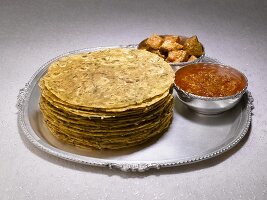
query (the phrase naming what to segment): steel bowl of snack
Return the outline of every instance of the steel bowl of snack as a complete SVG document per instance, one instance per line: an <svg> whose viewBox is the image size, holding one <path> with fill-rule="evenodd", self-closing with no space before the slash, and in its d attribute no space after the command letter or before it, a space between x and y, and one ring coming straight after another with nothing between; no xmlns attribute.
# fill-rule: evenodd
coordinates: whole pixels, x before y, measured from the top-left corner
<svg viewBox="0 0 267 200"><path fill-rule="evenodd" d="M177 70L175 74L175 82L174 87L177 93L178 98L186 105L191 109L199 113L204 114L218 114L228 110L232 108L239 102L243 95L246 91L248 86L248 81L246 77L243 73L232 67L220 64L208 63L194 63L196 64L191 64Z"/></svg>
<svg viewBox="0 0 267 200"><path fill-rule="evenodd" d="M196 63L201 61L205 55L204 47L199 41L197 37L197 36L188 37L176 35L161 35L153 34L148 38L147 38L138 44L138 49L144 49L151 52L156 54L161 57L166 61L172 66L183 66L189 64Z"/></svg>

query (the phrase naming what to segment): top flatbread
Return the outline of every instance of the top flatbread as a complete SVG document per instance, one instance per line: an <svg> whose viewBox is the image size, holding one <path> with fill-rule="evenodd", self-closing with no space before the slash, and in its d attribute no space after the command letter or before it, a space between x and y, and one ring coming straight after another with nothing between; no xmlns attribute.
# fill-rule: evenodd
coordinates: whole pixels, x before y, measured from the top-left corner
<svg viewBox="0 0 267 200"><path fill-rule="evenodd" d="M51 64L47 73L42 79L44 86L54 95L62 101L75 106L81 106L89 108L110 109L115 109L131 107L135 105L141 105L163 95L167 91L171 88L174 80L174 73L170 65L156 55L144 50L126 49L117 48L119 49L111 49L89 53L85 53L67 56L56 61Z"/></svg>

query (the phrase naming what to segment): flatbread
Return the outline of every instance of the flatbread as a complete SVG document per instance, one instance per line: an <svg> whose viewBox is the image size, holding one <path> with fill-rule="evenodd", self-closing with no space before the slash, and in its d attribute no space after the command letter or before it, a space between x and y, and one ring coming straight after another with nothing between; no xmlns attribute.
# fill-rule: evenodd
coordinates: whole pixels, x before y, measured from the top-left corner
<svg viewBox="0 0 267 200"><path fill-rule="evenodd" d="M174 79L174 73L169 64L154 54L141 50L117 48L94 52L77 54L66 56L55 61L50 65L47 73L40 79L39 83L41 94L39 106L42 112L44 121L53 136L63 142L82 148L97 149L118 149L127 148L141 144L155 137L158 137L166 131L171 123L173 114L173 101L172 90Z"/></svg>
<svg viewBox="0 0 267 200"><path fill-rule="evenodd" d="M58 98L67 103L72 105L104 109L125 108L134 105L138 105L151 100L156 97L161 95L168 90L173 83L174 77L174 73L169 64L159 57L151 53L144 50L124 49L111 49L84 54L73 55L58 60L51 64L47 74L43 78L45 87Z"/></svg>

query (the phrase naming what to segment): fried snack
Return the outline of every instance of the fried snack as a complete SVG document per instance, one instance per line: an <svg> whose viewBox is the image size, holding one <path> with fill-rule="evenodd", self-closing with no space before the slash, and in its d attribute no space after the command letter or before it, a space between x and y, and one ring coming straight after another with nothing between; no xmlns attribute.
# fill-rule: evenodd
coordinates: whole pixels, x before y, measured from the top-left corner
<svg viewBox="0 0 267 200"><path fill-rule="evenodd" d="M188 52L189 55L193 55L197 57L201 56L203 53L203 49L201 44L198 40L197 36L193 36L187 39L186 40L184 44L184 50Z"/></svg>
<svg viewBox="0 0 267 200"><path fill-rule="evenodd" d="M191 62L197 59L197 57L193 55L191 55L188 60L188 62Z"/></svg>
<svg viewBox="0 0 267 200"><path fill-rule="evenodd" d="M152 35L152 36L147 39L143 41L138 45L138 49L144 49L153 53L154 53L163 58L168 62L173 63L178 62L176 63L187 62L191 62L197 59L204 54L204 50L201 43L198 40L197 36L193 36L189 38L181 37L183 36L167 35L162 35L162 36L155 34ZM179 50L184 50L182 51L177 51Z"/></svg>
<svg viewBox="0 0 267 200"><path fill-rule="evenodd" d="M40 79L39 84L41 91L40 103L39 104L45 122L52 135L60 141L68 144L83 148L96 149L120 149L138 145L163 134L168 128L172 119L173 102L172 89L174 78L174 73L170 65L156 55L145 50L127 49L119 49L110 49L88 53L73 54L59 59L50 64L48 71L45 76Z"/></svg>
<svg viewBox="0 0 267 200"><path fill-rule="evenodd" d="M160 48L161 51L165 51L169 52L171 51L183 49L183 45L180 44L172 40L165 40L162 44Z"/></svg>
<svg viewBox="0 0 267 200"><path fill-rule="evenodd" d="M147 47L155 50L158 50L163 42L163 40L159 35L155 34L152 35L152 36L147 39L146 43Z"/></svg>
<svg viewBox="0 0 267 200"><path fill-rule="evenodd" d="M150 50L150 52L156 54L160 57L164 59L165 59L166 55L165 56L164 52L162 52L159 50Z"/></svg>
<svg viewBox="0 0 267 200"><path fill-rule="evenodd" d="M170 41L178 43L181 43L181 38L179 36L167 35L163 37L164 41Z"/></svg>
<svg viewBox="0 0 267 200"><path fill-rule="evenodd" d="M168 54L167 61L172 62L176 62L178 63L187 61L189 56L187 52L183 50L177 50L175 51L170 51Z"/></svg>

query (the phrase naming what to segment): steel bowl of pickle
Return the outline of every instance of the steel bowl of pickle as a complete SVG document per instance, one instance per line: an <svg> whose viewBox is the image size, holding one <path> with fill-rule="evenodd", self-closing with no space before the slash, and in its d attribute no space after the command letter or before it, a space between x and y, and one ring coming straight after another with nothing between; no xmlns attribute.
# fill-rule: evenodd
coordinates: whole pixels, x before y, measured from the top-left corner
<svg viewBox="0 0 267 200"><path fill-rule="evenodd" d="M248 86L248 81L246 77L243 73L232 67L220 64L208 63L196 63L194 64L187 65L177 70L175 74L175 82L174 87L176 91L178 98L187 106L191 109L199 113L204 114L218 114L228 110L232 108L239 102L243 95L246 91Z"/></svg>

